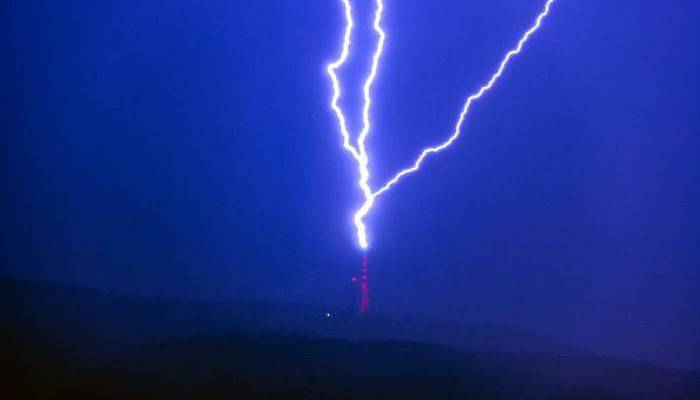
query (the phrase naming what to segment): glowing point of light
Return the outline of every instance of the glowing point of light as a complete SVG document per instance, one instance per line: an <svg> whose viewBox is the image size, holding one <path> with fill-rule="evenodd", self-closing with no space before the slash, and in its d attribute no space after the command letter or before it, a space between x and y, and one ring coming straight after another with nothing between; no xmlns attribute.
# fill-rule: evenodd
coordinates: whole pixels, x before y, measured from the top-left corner
<svg viewBox="0 0 700 400"><path fill-rule="evenodd" d="M419 170L423 162L429 155L440 152L454 143L461 134L463 124L473 102L479 99L492 88L502 75L511 59L520 53L528 40L541 26L543 21L548 15L551 7L555 0L547 0L543 8L536 18L534 23L519 39L515 47L509 50L501 60L496 71L484 85L480 87L478 91L468 96L463 106L451 135L444 142L423 149L412 165L399 171L376 191L372 191L370 184L369 158L365 146L365 142L371 128L369 112L371 107L371 98L370 91L378 72L378 64L383 52L386 35L381 26L381 20L384 7L383 0L376 0L376 6L373 27L378 37L377 44L373 55L371 68L363 87L362 129L358 135L357 147L352 145L344 114L338 103L341 93L340 85L336 72L347 60L350 49L353 26L352 9L350 0L341 0L344 6L346 23L341 53L338 59L327 65L327 72L331 80L333 91L331 106L337 118L343 142L344 149L351 154L357 163L359 176L358 185L364 196L364 202L355 213L353 219L356 227L358 243L362 249L367 249L368 243L364 219L372 208L376 199L397 184L403 177Z"/></svg>

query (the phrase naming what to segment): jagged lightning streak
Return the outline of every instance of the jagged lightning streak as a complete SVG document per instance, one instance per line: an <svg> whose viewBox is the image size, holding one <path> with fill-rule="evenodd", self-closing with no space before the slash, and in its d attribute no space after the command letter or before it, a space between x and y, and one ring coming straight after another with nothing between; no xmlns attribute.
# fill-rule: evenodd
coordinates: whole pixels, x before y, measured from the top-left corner
<svg viewBox="0 0 700 400"><path fill-rule="evenodd" d="M371 89L378 72L378 65L383 51L386 35L381 26L381 21L384 7L383 0L376 0L376 7L374 17L373 27L378 36L377 44L372 59L370 72L364 83L363 90L362 128L358 136L356 147L351 144L350 134L348 130L345 116L338 104L341 93L340 85L336 72L347 60L351 43L351 36L354 25L350 0L341 0L344 6L346 23L341 53L338 59L327 65L327 72L331 79L333 90L333 96L331 102L331 106L338 120L343 142L344 149L351 154L358 164L359 179L358 184L365 198L364 205L373 200L373 194L369 181L370 176L369 167L369 157L366 150L365 141L371 129L371 124L369 114L371 106ZM363 220L366 213L362 214L358 211L354 218L359 243L362 248L367 248L366 227Z"/></svg>
<svg viewBox="0 0 700 400"><path fill-rule="evenodd" d="M381 26L381 21L383 10L383 4L382 0L377 0L376 5L377 5L374 18L373 27L378 36L377 45L372 60L370 73L366 80L363 88L364 104L362 116L363 120L363 127L358 138L358 146L360 153L360 184L365 194L365 201L362 208L355 213L354 221L357 231L358 239L360 246L365 250L368 246L366 232L366 228L363 219L369 209L364 212L364 204L373 204L374 199L374 195L371 191L369 184L369 169L368 165L369 159L365 146L365 141L369 133L371 127L369 115L371 104L371 100L370 91L377 74L379 61L383 52L386 35Z"/></svg>
<svg viewBox="0 0 700 400"><path fill-rule="evenodd" d="M375 199L396 184L401 178L418 170L425 159L428 155L442 151L448 147L460 136L463 123L473 102L483 96L486 92L490 90L501 76L510 60L516 55L520 53L525 44L529 39L540 27L544 19L549 13L551 6L555 0L547 0L542 11L538 15L533 25L522 35L517 44L513 49L509 50L501 61L498 68L486 84L481 87L478 91L468 97L463 107L451 136L441 144L423 149L412 166L400 171L384 185L371 196Z"/></svg>
<svg viewBox="0 0 700 400"><path fill-rule="evenodd" d="M541 26L543 21L549 14L552 4L557 0L547 0L543 8L536 18L534 23L520 38L514 48L510 49L502 59L495 73L490 78L479 90L468 97L460 113L456 124L451 135L443 142L434 146L424 148L411 166L401 170L376 191L372 191L369 182L368 156L364 148L364 142L370 130L369 113L371 102L369 91L376 76L378 61L382 53L385 38L385 34L380 25L383 6L382 0L377 0L377 10L375 14L374 29L379 34L379 38L373 60L372 69L365 83L364 91L363 126L358 142L359 150L350 144L350 136L347 130L342 110L337 106L337 101L340 96L340 89L335 70L343 64L347 58L349 52L350 38L353 25L350 0L341 0L345 6L346 18L346 27L343 44L343 50L339 59L328 65L328 72L333 83L334 94L331 104L338 118L346 150L351 153L358 163L360 176L359 184L366 199L353 217L357 230L358 241L363 250L368 247L364 219L372 208L376 199L397 184L402 178L419 170L423 162L429 155L440 152L454 143L461 134L463 124L473 102L479 99L494 86L513 57L519 54L528 40Z"/></svg>
<svg viewBox="0 0 700 400"><path fill-rule="evenodd" d="M349 49L351 41L351 36L354 25L352 15L352 9L349 0L340 0L344 3L346 24L343 40L341 53L338 59L327 65L327 72L332 82L333 94L331 101L331 106L338 120L340 130L343 140L343 146L345 150L349 152L358 163L360 163L360 155L356 148L350 143L350 135L348 131L345 117L342 110L338 105L338 101L341 95L341 91L339 82L336 71L339 68L346 62L349 55Z"/></svg>

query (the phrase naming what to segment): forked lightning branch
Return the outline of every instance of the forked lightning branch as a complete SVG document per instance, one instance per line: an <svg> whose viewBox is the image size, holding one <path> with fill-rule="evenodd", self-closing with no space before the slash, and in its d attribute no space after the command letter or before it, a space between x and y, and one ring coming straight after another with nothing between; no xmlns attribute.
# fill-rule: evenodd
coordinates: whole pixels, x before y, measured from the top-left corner
<svg viewBox="0 0 700 400"><path fill-rule="evenodd" d="M366 140L371 130L371 117L370 113L372 104L371 90L378 73L380 60L383 53L386 36L381 24L384 10L384 0L375 0L373 28L377 38L370 69L363 84L362 125L360 132L353 136L348 130L345 113L338 103L342 93L342 86L336 73L346 62L350 54L354 24L352 4L350 0L341 0L344 8L345 26L340 54L337 59L327 65L327 72L330 78L333 92L330 105L337 119L343 147L356 161L358 173L357 184L364 197L363 203L355 213L353 218L357 233L358 243L362 249L368 249L368 243L365 220L378 197L388 191L406 176L418 171L427 157L440 152L453 144L461 134L464 122L473 103L491 90L501 76L512 59L521 52L525 44L541 26L555 0L547 0L534 22L519 39L514 47L505 53L496 70L485 83L475 92L467 97L459 115L453 130L446 140L436 145L423 148L411 165L399 171L384 184L373 190L370 183L370 160L365 145Z"/></svg>

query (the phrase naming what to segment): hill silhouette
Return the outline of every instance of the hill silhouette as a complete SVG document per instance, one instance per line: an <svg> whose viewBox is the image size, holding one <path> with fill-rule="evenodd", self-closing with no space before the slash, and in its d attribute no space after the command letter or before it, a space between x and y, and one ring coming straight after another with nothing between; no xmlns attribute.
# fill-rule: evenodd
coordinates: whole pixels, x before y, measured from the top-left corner
<svg viewBox="0 0 700 400"><path fill-rule="evenodd" d="M5 277L0 279L0 308L4 319L15 326L16 331L48 341L60 338L60 345L65 351L87 349L93 355L120 351L159 339L226 332L295 334L306 336L355 340L404 340L441 344L465 350L573 354L580 352L572 346L547 336L496 325L458 323L370 313L361 317L351 310L305 304L238 301L223 302L146 298L127 298L88 288L42 282L26 281ZM47 337L44 332L52 332L53 336Z"/></svg>
<svg viewBox="0 0 700 400"><path fill-rule="evenodd" d="M560 343L553 343L546 352L547 337L498 328L444 324L383 316L360 318L344 310L328 311L319 307L298 304L246 303L124 298L90 289L2 278L0 282L2 369L8 372L4 398L132 398L371 399L375 398L524 399L700 399L700 373L672 370L642 363L580 353ZM483 338L490 332L496 337L491 342Z"/></svg>

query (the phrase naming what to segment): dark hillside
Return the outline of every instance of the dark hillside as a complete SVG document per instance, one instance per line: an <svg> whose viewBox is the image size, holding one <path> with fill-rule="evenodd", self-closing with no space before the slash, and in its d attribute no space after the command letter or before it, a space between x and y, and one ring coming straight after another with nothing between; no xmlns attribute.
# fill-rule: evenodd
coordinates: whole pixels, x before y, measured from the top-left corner
<svg viewBox="0 0 700 400"><path fill-rule="evenodd" d="M363 319L342 310L334 310L330 319L320 307L296 304L288 305L256 303L211 303L176 300L128 299L92 290L52 284L2 279L0 283L0 366L5 373L4 398L75 398L152 399L156 398L345 399L424 399L428 398L469 399L700 399L700 374L666 369L642 363L567 351L531 353L508 351L508 346L545 343L547 338L493 327L470 327L377 316ZM460 340L453 348L425 342L436 341ZM490 331L497 341L483 341ZM457 350L460 342L472 350ZM504 347L498 351L492 347L500 342Z"/></svg>

